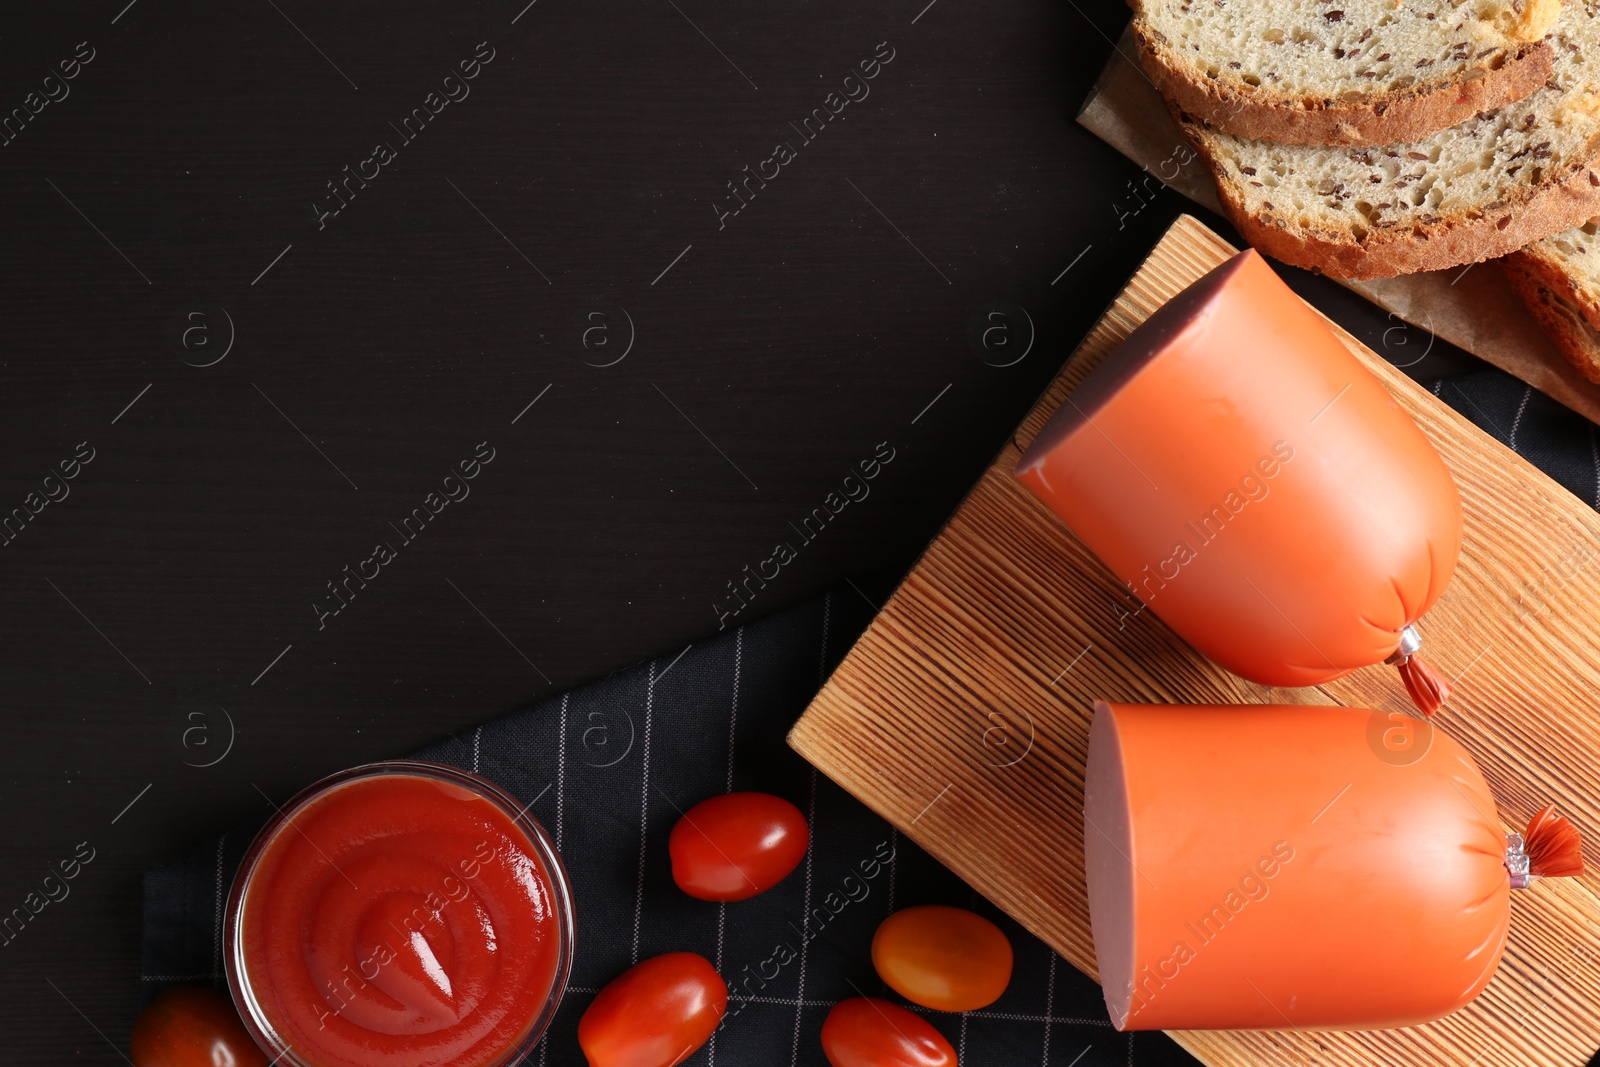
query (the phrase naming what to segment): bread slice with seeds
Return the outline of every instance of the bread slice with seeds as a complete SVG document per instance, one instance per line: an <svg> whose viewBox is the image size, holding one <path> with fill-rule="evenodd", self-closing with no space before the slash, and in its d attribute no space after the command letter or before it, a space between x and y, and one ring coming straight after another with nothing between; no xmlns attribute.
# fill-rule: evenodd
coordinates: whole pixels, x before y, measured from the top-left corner
<svg viewBox="0 0 1600 1067"><path fill-rule="evenodd" d="M1549 78L1553 49L1543 40L1558 19L1561 0L1137 0L1133 30L1151 79L1179 109L1214 128L1245 137L1307 144L1364 145L1416 140L1530 95Z"/></svg>
<svg viewBox="0 0 1600 1067"><path fill-rule="evenodd" d="M1600 0L1567 0L1550 40L1557 54L1548 83L1523 101L1481 114L1432 137L1385 146L1344 147L1295 145L1243 138L1211 129L1181 113L1177 118L1216 179L1225 212L1252 245L1285 262L1344 278L1373 278L1452 267L1501 256L1600 216Z"/></svg>
<svg viewBox="0 0 1600 1067"><path fill-rule="evenodd" d="M1557 347L1582 375L1600 385L1600 217L1580 227L1543 239L1501 261L1509 281Z"/></svg>

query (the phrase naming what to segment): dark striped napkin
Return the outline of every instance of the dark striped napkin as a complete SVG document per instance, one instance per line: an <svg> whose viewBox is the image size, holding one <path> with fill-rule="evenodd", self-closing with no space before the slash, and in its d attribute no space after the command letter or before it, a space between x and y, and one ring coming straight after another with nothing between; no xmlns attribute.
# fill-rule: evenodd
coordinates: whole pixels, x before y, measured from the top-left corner
<svg viewBox="0 0 1600 1067"><path fill-rule="evenodd" d="M876 925L893 909L923 902L973 907L1002 925L1017 953L1013 981L1003 998L988 1009L962 1014L926 1013L968 1064L1041 1064L1045 1067L1155 1067L1195 1062L1162 1034L1121 1035L1109 1025L1099 988L792 752L784 736L871 617L871 605L849 588L516 712L413 754L480 773L521 799L555 838L575 887L578 933L573 981L549 1034L526 1063L584 1064L576 1039L577 1021L597 990L631 963L659 953L690 949L711 960L733 989L728 1018L712 1042L685 1062L692 1065L826 1065L818 1037L822 1022L834 1002L857 995L889 996L870 964L869 947ZM759 790L783 795L808 813L813 838L807 861L779 887L751 900L723 905L693 900L672 884L666 840L681 811L703 798L732 790ZM229 884L258 824L240 827L146 873L143 979L147 994L184 982L223 987L220 920Z"/></svg>

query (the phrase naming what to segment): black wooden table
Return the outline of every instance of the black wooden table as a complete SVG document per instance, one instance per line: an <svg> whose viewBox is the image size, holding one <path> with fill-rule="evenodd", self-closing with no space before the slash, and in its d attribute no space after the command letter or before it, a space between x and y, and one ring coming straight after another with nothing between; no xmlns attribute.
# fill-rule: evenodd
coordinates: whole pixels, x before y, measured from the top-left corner
<svg viewBox="0 0 1600 1067"><path fill-rule="evenodd" d="M0 31L0 271L0 580L4 580L0 915L25 904L49 868L87 842L96 860L0 950L0 1063L118 1063L138 1002L139 873L149 862L249 817L324 772L409 750L492 715L874 572L905 567L1182 204L1171 192L1130 200L1138 171L1072 122L1127 13L1118 0L989 5L962 0L752 6L707 0L500 0L479 5L91 0L7 15ZM771 549L885 442L897 459L793 558L774 564ZM1375 347L1416 344L1380 312L1313 278L1294 283ZM749 569L778 566L753 600L731 595ZM1438 346L1412 373L1436 374L1459 358Z"/></svg>

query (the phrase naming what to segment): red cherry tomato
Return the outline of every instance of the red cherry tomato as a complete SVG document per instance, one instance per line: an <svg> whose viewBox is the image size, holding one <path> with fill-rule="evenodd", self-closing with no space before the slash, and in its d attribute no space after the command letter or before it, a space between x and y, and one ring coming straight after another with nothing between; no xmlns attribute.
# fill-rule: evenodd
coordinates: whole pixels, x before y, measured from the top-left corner
<svg viewBox="0 0 1600 1067"><path fill-rule="evenodd" d="M268 1059L247 1032L229 998L208 988L188 986L172 988L158 995L136 1020L131 1037L132 1062L137 1067L266 1067Z"/></svg>
<svg viewBox="0 0 1600 1067"><path fill-rule="evenodd" d="M726 984L705 957L680 951L657 956L637 964L614 979L594 999L580 1020L577 1037L590 1067L674 1067L706 1042L724 1016L728 997Z"/></svg>
<svg viewBox="0 0 1600 1067"><path fill-rule="evenodd" d="M1009 983L1013 964L1013 951L1004 933L992 922L966 909L935 905L904 908L885 919L874 936L871 953L875 968L884 982L911 1002L941 1011L962 1012L986 1007L1000 997Z"/></svg>
<svg viewBox="0 0 1600 1067"><path fill-rule="evenodd" d="M905 1008L877 998L854 998L837 1003L826 1018L821 1031L821 1040L825 1054L832 1067L957 1067L957 1055L950 1043L928 1022Z"/></svg>
<svg viewBox="0 0 1600 1067"><path fill-rule="evenodd" d="M674 880L685 893L702 900L733 901L750 898L775 886L794 870L806 854L810 834L803 814L795 805L779 797L755 791L714 796L691 807L677 823L668 839Z"/></svg>

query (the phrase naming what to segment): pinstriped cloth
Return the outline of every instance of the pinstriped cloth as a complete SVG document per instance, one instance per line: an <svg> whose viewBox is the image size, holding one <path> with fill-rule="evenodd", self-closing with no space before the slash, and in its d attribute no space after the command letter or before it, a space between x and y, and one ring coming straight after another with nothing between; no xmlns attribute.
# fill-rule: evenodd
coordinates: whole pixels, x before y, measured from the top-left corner
<svg viewBox="0 0 1600 1067"><path fill-rule="evenodd" d="M1486 432L1536 466L1590 506L1600 508L1600 432L1593 423L1499 370L1486 369L1425 383L1433 393Z"/></svg>
<svg viewBox="0 0 1600 1067"><path fill-rule="evenodd" d="M1002 925L1016 950L1015 974L1006 995L988 1010L964 1014L926 1013L968 1064L1058 1067L1157 1067L1195 1062L1162 1034L1121 1035L1110 1028L1099 988L788 749L785 733L871 617L867 603L848 587L844 590L502 717L413 754L480 773L521 799L555 838L575 887L578 933L573 982L549 1033L527 1064L583 1065L576 1023L597 990L634 961L668 951L694 950L712 961L733 987L730 1016L711 1042L685 1062L693 1067L826 1067L818 1035L831 1004L855 995L889 996L870 964L869 945L877 924L893 909L923 902L973 907ZM804 864L780 886L751 900L721 906L688 898L672 883L666 839L682 808L729 789L776 792L808 813L813 841ZM174 983L224 986L221 956L221 917L228 885L259 823L241 827L145 874L143 982L147 996Z"/></svg>

